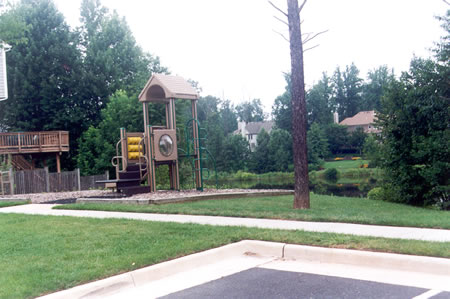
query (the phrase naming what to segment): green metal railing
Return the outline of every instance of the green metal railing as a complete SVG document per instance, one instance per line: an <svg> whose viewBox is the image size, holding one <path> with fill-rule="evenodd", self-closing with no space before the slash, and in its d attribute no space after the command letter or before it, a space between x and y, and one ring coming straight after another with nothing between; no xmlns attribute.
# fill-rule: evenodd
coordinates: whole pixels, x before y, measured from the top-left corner
<svg viewBox="0 0 450 299"><path fill-rule="evenodd" d="M182 157L193 158L191 161L192 170L193 184L195 187L195 173L198 171L200 175L201 186L196 189L203 191L204 179L203 172L206 171L207 173L206 179L209 179L211 172L210 168L203 167L204 163L210 159L212 161L214 169L216 185L216 188L218 188L218 179L217 175L216 162L214 158L207 148L202 144L206 143L207 138L207 134L205 129L200 127L200 122L196 119L189 119L186 124L185 138L186 144L186 150L181 149L179 148L178 150L184 153ZM193 133L194 129L194 123L197 127L198 137L194 138ZM196 168L196 162L198 162L198 168ZM197 140L198 142L198 148L196 148ZM198 157L195 155L198 150ZM191 150L194 152L191 154Z"/></svg>

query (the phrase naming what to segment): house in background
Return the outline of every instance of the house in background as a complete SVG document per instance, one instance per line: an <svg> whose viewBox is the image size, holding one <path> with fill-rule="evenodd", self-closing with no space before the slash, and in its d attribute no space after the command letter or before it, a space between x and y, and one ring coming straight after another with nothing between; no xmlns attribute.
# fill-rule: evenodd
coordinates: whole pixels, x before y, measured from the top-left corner
<svg viewBox="0 0 450 299"><path fill-rule="evenodd" d="M248 122L250 123L240 122L238 124L238 129L232 133L236 135L238 134L245 138L249 142L250 148L252 152L256 149L257 145L257 137L258 135L261 131L263 128L269 135L271 131L274 123L273 121L267 121L263 122Z"/></svg>
<svg viewBox="0 0 450 299"><path fill-rule="evenodd" d="M352 117L346 118L338 124L347 126L348 133L349 132L353 132L358 128L362 128L365 133L379 133L380 131L374 125L376 118L375 111L371 110L373 111L362 111L358 113Z"/></svg>

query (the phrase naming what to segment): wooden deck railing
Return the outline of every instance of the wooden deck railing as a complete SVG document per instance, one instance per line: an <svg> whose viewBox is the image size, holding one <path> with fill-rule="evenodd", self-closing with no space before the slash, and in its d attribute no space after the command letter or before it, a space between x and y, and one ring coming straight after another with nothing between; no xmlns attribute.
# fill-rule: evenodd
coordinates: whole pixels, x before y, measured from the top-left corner
<svg viewBox="0 0 450 299"><path fill-rule="evenodd" d="M17 154L49 152L65 152L69 151L69 132L65 131L44 131L42 132L34 132L12 133L0 133L0 154Z"/></svg>

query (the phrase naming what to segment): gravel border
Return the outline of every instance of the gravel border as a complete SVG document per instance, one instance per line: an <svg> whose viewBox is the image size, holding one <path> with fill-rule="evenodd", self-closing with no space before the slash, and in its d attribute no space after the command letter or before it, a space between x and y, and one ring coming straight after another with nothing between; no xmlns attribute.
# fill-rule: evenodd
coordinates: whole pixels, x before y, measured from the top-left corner
<svg viewBox="0 0 450 299"><path fill-rule="evenodd" d="M16 199L24 199L29 200L33 203L67 202L71 202L73 199L80 198L119 198L123 197L114 192L109 190L89 190L85 191L63 192L30 194L6 195L0 195L0 198ZM143 193L134 195L130 197L126 197L126 199L139 199L154 200L171 198L184 197L230 193L259 193L271 191L288 191L281 189L214 189L206 189L202 192L192 189L190 190L183 190L179 191L167 190L162 190L152 193Z"/></svg>

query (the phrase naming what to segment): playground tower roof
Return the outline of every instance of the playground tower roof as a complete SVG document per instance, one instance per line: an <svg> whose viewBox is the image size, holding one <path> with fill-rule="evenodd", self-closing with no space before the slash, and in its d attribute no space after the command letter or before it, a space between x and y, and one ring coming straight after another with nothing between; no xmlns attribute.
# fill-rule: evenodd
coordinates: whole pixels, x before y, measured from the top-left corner
<svg viewBox="0 0 450 299"><path fill-rule="evenodd" d="M199 98L199 96L195 89L183 78L179 76L175 76L159 74L153 74L141 92L139 96L139 102L168 102L170 98L179 99L194 100Z"/></svg>

